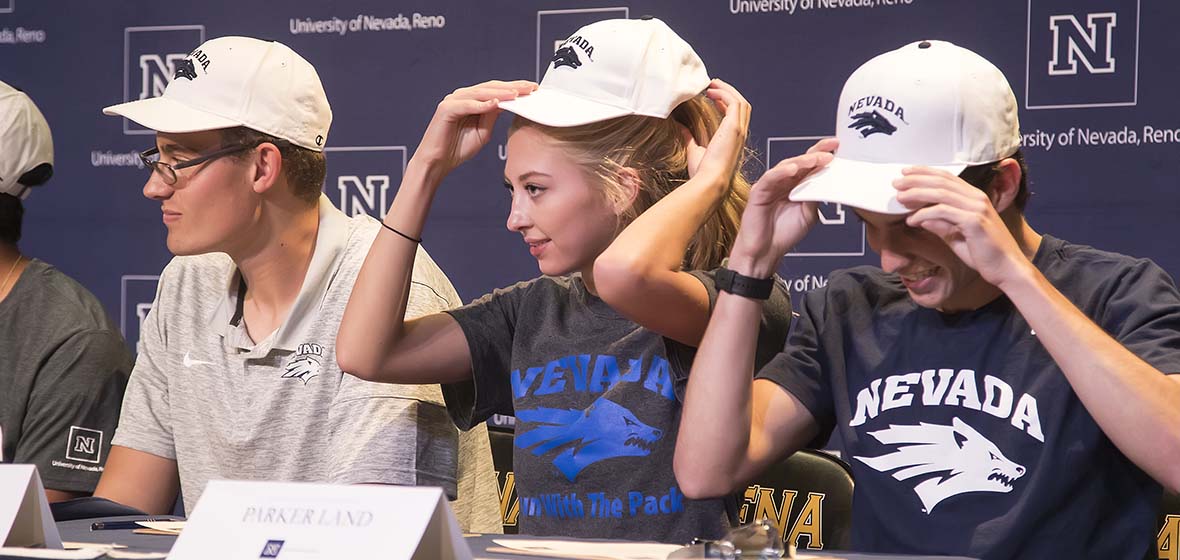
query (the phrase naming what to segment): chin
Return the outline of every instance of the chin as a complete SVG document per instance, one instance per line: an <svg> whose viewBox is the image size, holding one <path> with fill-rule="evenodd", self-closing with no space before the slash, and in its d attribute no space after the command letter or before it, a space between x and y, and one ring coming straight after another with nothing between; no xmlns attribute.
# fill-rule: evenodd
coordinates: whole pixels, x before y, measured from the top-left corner
<svg viewBox="0 0 1180 560"><path fill-rule="evenodd" d="M921 307L933 309L941 309L945 299L936 294L927 294L919 296L910 293L910 299L917 305Z"/></svg>
<svg viewBox="0 0 1180 560"><path fill-rule="evenodd" d="M933 309L942 309L945 305L949 298L947 293L942 288L922 294L916 294L910 291L908 294L911 300L916 304L922 307Z"/></svg>
<svg viewBox="0 0 1180 560"><path fill-rule="evenodd" d="M557 262L551 258L537 261L540 273L547 276L558 277L568 275L581 270L583 268L564 262Z"/></svg>
<svg viewBox="0 0 1180 560"><path fill-rule="evenodd" d="M186 243L180 239L176 239L171 235L169 235L166 244L169 251L175 256L191 256L210 252L191 243Z"/></svg>
<svg viewBox="0 0 1180 560"><path fill-rule="evenodd" d="M558 267L539 262L538 266L540 273L546 276L557 277L569 274L571 271L562 267Z"/></svg>

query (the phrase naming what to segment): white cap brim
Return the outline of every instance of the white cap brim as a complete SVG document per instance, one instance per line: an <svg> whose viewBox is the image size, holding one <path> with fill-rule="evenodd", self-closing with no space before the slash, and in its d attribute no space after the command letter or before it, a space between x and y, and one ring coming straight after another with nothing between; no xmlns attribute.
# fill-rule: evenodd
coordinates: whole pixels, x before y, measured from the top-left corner
<svg viewBox="0 0 1180 560"><path fill-rule="evenodd" d="M789 194L791 201L837 203L873 212L888 214L906 214L915 210L904 206L896 199L897 191L891 182L902 176L902 170L914 164L879 163L850 160L836 157L829 164L806 179ZM927 166L957 175L967 168L965 164Z"/></svg>
<svg viewBox="0 0 1180 560"><path fill-rule="evenodd" d="M500 103L500 108L514 113L529 120L543 125L555 127L571 127L598 122L631 114L635 111L593 101L555 89L547 89L542 86L528 95Z"/></svg>
<svg viewBox="0 0 1180 560"><path fill-rule="evenodd" d="M159 132L174 133L183 133L222 129L243 126L240 122L194 108L186 104L164 97L156 97L109 106L103 109L103 114L111 116L123 116L146 128Z"/></svg>

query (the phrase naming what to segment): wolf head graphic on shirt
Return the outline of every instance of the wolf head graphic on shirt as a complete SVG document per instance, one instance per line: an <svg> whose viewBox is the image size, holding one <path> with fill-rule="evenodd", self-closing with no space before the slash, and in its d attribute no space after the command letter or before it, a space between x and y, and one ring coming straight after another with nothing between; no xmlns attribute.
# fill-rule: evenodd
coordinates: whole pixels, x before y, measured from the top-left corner
<svg viewBox="0 0 1180 560"><path fill-rule="evenodd" d="M928 514L942 501L956 495L972 492L990 492L1007 493L1012 491L1014 482L1025 474L1026 468L1006 458L996 445L957 417L950 426L922 423L915 425L892 425L888 428L868 433L883 444L897 446L896 451L875 457L855 456L857 460L881 472L895 471L892 475L897 481L926 476L914 489Z"/></svg>
<svg viewBox="0 0 1180 560"><path fill-rule="evenodd" d="M583 469L599 461L623 456L648 456L664 432L642 422L628 409L604 397L598 399L586 410L570 409L538 408L527 410L517 410L516 418L529 428L515 436L515 445L522 449L529 449L533 455L541 456L552 451L561 450L553 461L555 467L572 483Z"/></svg>

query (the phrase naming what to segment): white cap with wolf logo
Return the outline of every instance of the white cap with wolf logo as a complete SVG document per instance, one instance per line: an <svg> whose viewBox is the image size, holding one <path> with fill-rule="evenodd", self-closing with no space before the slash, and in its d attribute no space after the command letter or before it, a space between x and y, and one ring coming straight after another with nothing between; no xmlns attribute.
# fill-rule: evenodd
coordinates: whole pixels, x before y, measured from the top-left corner
<svg viewBox="0 0 1180 560"><path fill-rule="evenodd" d="M1012 155L1020 146L1016 99L1004 75L993 64L971 51L943 41L919 41L880 55L863 64L846 81L837 110L836 133L839 143L834 160L791 192L790 200L838 203L875 212L897 214L912 212L897 201L892 181L901 176L901 169L917 164L959 174L968 166L994 162Z"/></svg>
<svg viewBox="0 0 1180 560"><path fill-rule="evenodd" d="M599 21L580 28L558 47L537 90L526 96L501 103L500 107L540 124L558 127L576 126L628 115L640 115L665 118L680 104L705 90L710 81L702 61L689 44L658 18L642 18L637 20L617 19Z"/></svg>
<svg viewBox="0 0 1180 560"><path fill-rule="evenodd" d="M290 141L294 144L315 151L322 151L332 119L331 109L317 72L309 62L282 43L251 38L230 36L217 38L205 42L177 64L175 74L162 96L125 103L104 108L103 114L123 116L147 128L160 132L181 133L221 129L242 126Z"/></svg>

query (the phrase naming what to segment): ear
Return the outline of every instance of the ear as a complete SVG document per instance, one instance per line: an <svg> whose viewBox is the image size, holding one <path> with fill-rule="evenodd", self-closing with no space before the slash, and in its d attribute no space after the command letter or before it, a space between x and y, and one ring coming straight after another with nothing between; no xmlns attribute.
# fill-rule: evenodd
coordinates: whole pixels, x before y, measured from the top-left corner
<svg viewBox="0 0 1180 560"><path fill-rule="evenodd" d="M255 148L255 158L254 156L255 170L253 180L253 190L259 194L264 194L282 179L283 165L281 152L273 143L265 142Z"/></svg>
<svg viewBox="0 0 1180 560"><path fill-rule="evenodd" d="M1007 158L999 162L999 171L992 180L990 197L997 213L1003 213L1012 207L1018 194L1022 177L1022 172L1019 164L1015 159Z"/></svg>
<svg viewBox="0 0 1180 560"><path fill-rule="evenodd" d="M617 173L620 184L623 188L625 195L624 199L617 202L614 211L616 215L621 215L629 209L634 203L642 187L642 182L638 172L634 168L628 167L623 167Z"/></svg>

